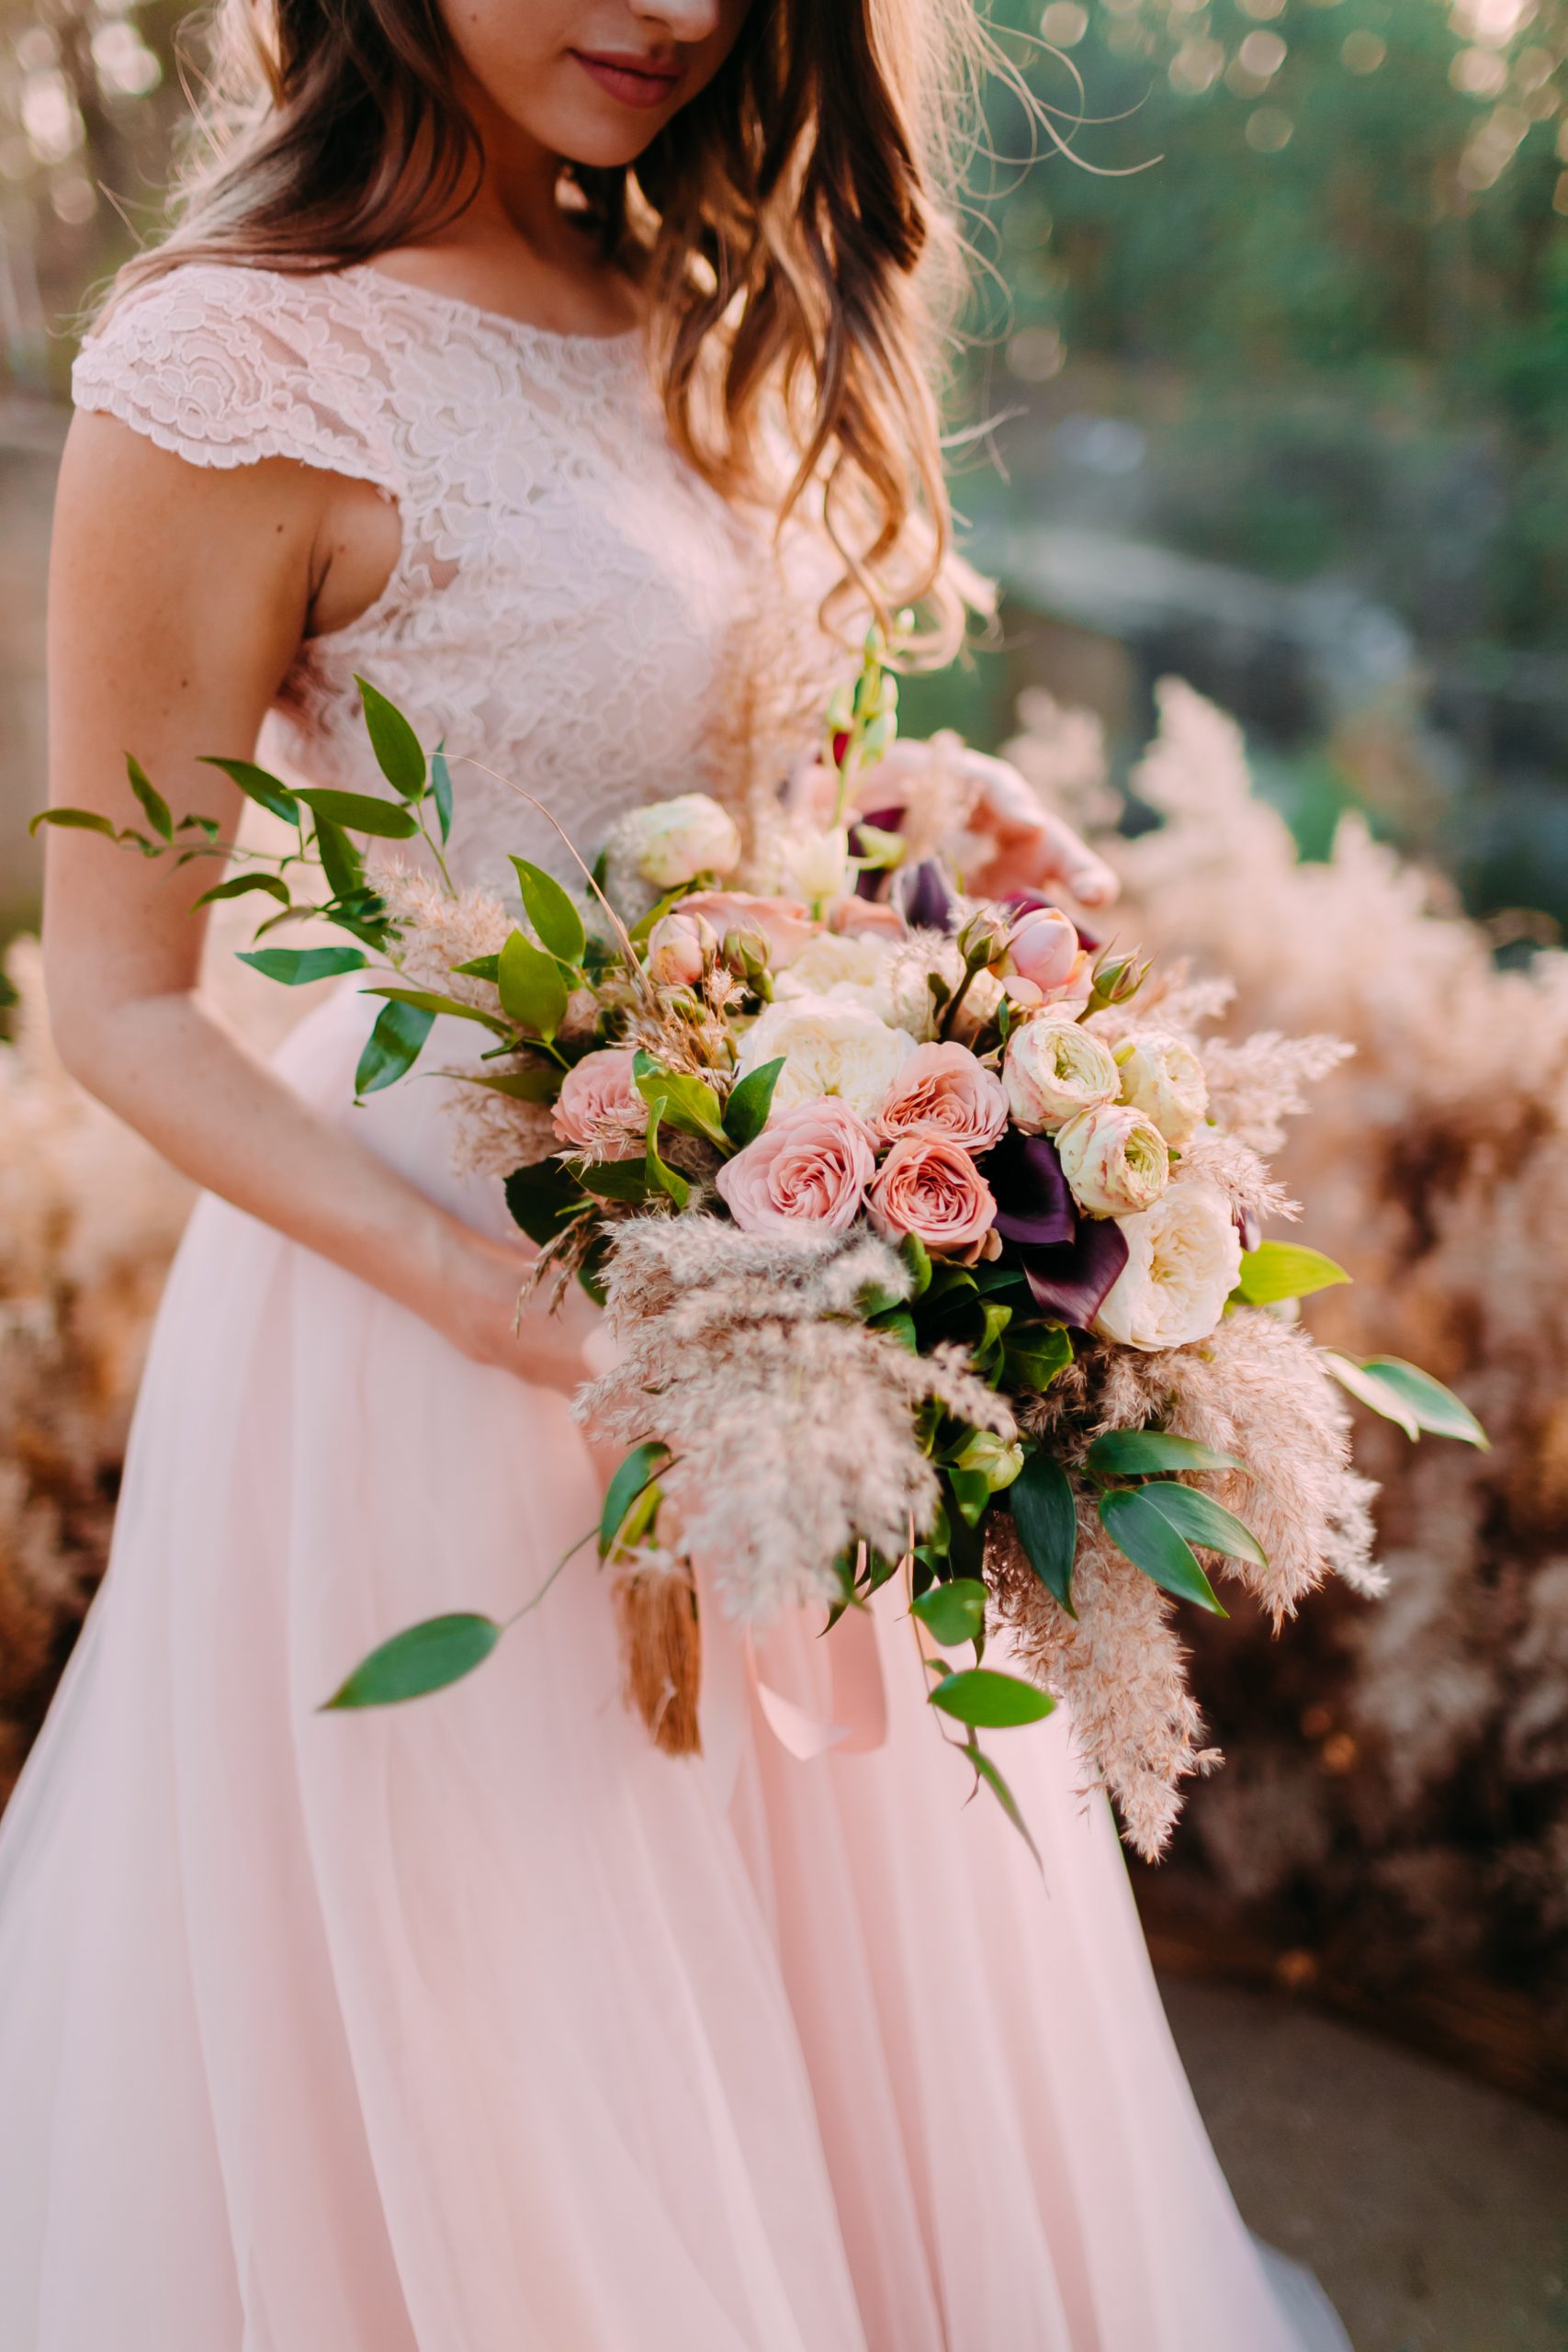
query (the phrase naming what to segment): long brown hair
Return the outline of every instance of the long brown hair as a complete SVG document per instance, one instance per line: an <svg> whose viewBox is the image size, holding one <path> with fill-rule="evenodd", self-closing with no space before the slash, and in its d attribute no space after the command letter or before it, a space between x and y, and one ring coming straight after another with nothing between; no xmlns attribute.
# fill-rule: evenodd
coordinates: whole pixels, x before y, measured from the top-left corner
<svg viewBox="0 0 1568 2352"><path fill-rule="evenodd" d="M942 347L962 277L954 218L955 158L965 139L987 40L971 0L755 0L726 65L629 170L576 175L608 254L635 270L645 289L650 360L674 444L727 496L767 499L783 515L816 483L845 571L829 610L869 605L886 622L905 605L923 605L927 658L946 654L961 627L938 423ZM452 47L436 0L220 0L193 160L175 196L173 232L121 273L120 290L197 257L308 273L339 268L416 238L460 211L479 161L479 142L460 98ZM776 478L781 404L794 471Z"/></svg>

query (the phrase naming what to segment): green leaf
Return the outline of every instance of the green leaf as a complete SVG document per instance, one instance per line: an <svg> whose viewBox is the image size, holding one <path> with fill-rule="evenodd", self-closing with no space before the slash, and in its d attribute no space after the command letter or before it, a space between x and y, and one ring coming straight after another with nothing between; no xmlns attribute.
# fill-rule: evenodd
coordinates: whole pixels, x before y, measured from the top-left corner
<svg viewBox="0 0 1568 2352"><path fill-rule="evenodd" d="M109 819L99 812L71 807L53 807L39 812L29 823L29 836L36 837L39 827L47 825L67 830L80 830L96 832L118 843L121 838L120 831Z"/></svg>
<svg viewBox="0 0 1568 2352"><path fill-rule="evenodd" d="M586 947L586 933L579 910L563 886L546 871L515 855L511 860L517 873L524 906L539 941L551 954L572 967L580 966Z"/></svg>
<svg viewBox="0 0 1568 2352"><path fill-rule="evenodd" d="M932 1262L929 1250L921 1238L914 1233L908 1233L899 1244L898 1253L914 1278L910 1299L918 1301L927 1293L932 1279Z"/></svg>
<svg viewBox="0 0 1568 2352"><path fill-rule="evenodd" d="M241 952L238 958L268 978L288 986L299 986L367 967L368 959L361 949L344 946L327 946L303 949L274 948Z"/></svg>
<svg viewBox="0 0 1568 2352"><path fill-rule="evenodd" d="M972 1529L977 1527L990 1499L991 1490L988 1481L983 1472L954 1467L947 1469L946 1476L955 1505L964 1524Z"/></svg>
<svg viewBox="0 0 1568 2352"><path fill-rule="evenodd" d="M951 1646L973 1640L984 1630L987 1596L987 1588L982 1580L961 1578L933 1587L912 1604L912 1613L924 1624L941 1645Z"/></svg>
<svg viewBox="0 0 1568 2352"><path fill-rule="evenodd" d="M1349 1283L1351 1276L1332 1259L1303 1245L1266 1240L1256 1250L1243 1254L1239 1282L1232 1297L1243 1304L1261 1306L1309 1295L1326 1287Z"/></svg>
<svg viewBox="0 0 1568 2352"><path fill-rule="evenodd" d="M1041 1395L1073 1363L1073 1345L1065 1326L1015 1326L1008 1331L1003 1347L1003 1384L1010 1391Z"/></svg>
<svg viewBox="0 0 1568 2352"><path fill-rule="evenodd" d="M268 895L286 908L293 906L288 888L279 875L261 873L245 873L224 881L201 893L192 903L192 910L212 903L259 892Z"/></svg>
<svg viewBox="0 0 1568 2352"><path fill-rule="evenodd" d="M357 1098L380 1090L403 1076L418 1057L436 1016L427 1009L393 1000L384 1003L359 1059L355 1077L355 1091Z"/></svg>
<svg viewBox="0 0 1568 2352"><path fill-rule="evenodd" d="M1187 1541L1143 1489L1130 1488L1109 1491L1100 1498L1099 1513L1106 1532L1125 1555L1157 1585L1177 1597L1190 1600L1223 1617L1226 1614Z"/></svg>
<svg viewBox="0 0 1568 2352"><path fill-rule="evenodd" d="M1097 1476L1148 1476L1188 1470L1239 1469L1247 1466L1235 1458L1199 1443L1156 1430L1110 1431L1094 1442L1086 1453L1086 1466Z"/></svg>
<svg viewBox="0 0 1568 2352"><path fill-rule="evenodd" d="M504 1193L507 1207L514 1222L538 1247L544 1247L559 1234L563 1217L584 1204L582 1188L558 1159L548 1158L516 1169L505 1179Z"/></svg>
<svg viewBox="0 0 1568 2352"><path fill-rule="evenodd" d="M888 1333L908 1351L914 1355L919 1353L919 1343L914 1318L907 1303L896 1302L868 1316L867 1328Z"/></svg>
<svg viewBox="0 0 1568 2352"><path fill-rule="evenodd" d="M363 860L344 827L318 812L316 816L315 839L324 874L335 899L351 899L367 886Z"/></svg>
<svg viewBox="0 0 1568 2352"><path fill-rule="evenodd" d="M657 1102L663 1102L662 1123L713 1144L727 1155L731 1148L717 1095L706 1082L694 1075L664 1071L648 1052L638 1049L634 1060L634 1080L640 1095L650 1107Z"/></svg>
<svg viewBox="0 0 1568 2352"><path fill-rule="evenodd" d="M776 1084L784 1066L783 1057L759 1067L739 1080L732 1091L724 1110L723 1124L729 1141L739 1151L755 1139L765 1128Z"/></svg>
<svg viewBox="0 0 1568 2352"><path fill-rule="evenodd" d="M434 1014L469 1021L484 1027L493 1035L505 1037L512 1034L508 1023L495 1016L439 992L389 985L378 985L364 992L426 1011Z"/></svg>
<svg viewBox="0 0 1568 2352"><path fill-rule="evenodd" d="M425 789L426 758L412 726L399 709L365 679L356 674L355 682L360 690L367 726L375 756L384 776L402 800L418 801Z"/></svg>
<svg viewBox="0 0 1568 2352"><path fill-rule="evenodd" d="M355 794L326 788L301 788L297 796L314 814L352 831L384 839L408 839L419 833L418 821L407 808L372 796Z"/></svg>
<svg viewBox="0 0 1568 2352"><path fill-rule="evenodd" d="M1049 1694L1021 1678L989 1668L972 1668L946 1675L929 1693L929 1702L959 1721L976 1728L1005 1728L1039 1721L1051 1713L1055 1703Z"/></svg>
<svg viewBox="0 0 1568 2352"><path fill-rule="evenodd" d="M449 841L453 812L453 796L450 771L442 740L431 756L430 775L432 794L436 812L441 840L444 845Z"/></svg>
<svg viewBox="0 0 1568 2352"><path fill-rule="evenodd" d="M293 791L267 771L252 762L204 754L200 763L212 765L226 775L247 797L286 822L296 823L299 818L298 797Z"/></svg>
<svg viewBox="0 0 1568 2352"><path fill-rule="evenodd" d="M1258 1566L1268 1566L1267 1555L1257 1537L1240 1519L1203 1491L1172 1481L1148 1481L1138 1490L1190 1544L1197 1544L1229 1556L1249 1560Z"/></svg>
<svg viewBox="0 0 1568 2352"><path fill-rule="evenodd" d="M1021 1838L1043 1874L1043 1863L1038 1849L1010 1786L995 1763L975 1742L965 1751L979 1781L984 1781L996 1797L1009 1821Z"/></svg>
<svg viewBox="0 0 1568 2352"><path fill-rule="evenodd" d="M1361 1403L1402 1427L1414 1442L1423 1430L1490 1451L1490 1442L1483 1428L1459 1397L1427 1374L1403 1360L1381 1356L1358 1363L1331 1350L1318 1351L1326 1369Z"/></svg>
<svg viewBox="0 0 1568 2352"><path fill-rule="evenodd" d="M549 1042L554 1039L566 1011L569 990L555 959L517 930L512 931L500 954L498 983L502 1008L513 1023Z"/></svg>
<svg viewBox="0 0 1568 2352"><path fill-rule="evenodd" d="M500 955L491 954L473 958L451 968L457 974L481 978L493 984L499 981Z"/></svg>
<svg viewBox="0 0 1568 2352"><path fill-rule="evenodd" d="M689 1200L690 1185L685 1178L664 1162L658 1149L659 1134L666 1105L660 1097L651 1103L646 1149L646 1172L649 1190L657 1188L666 1193L677 1210L684 1210Z"/></svg>
<svg viewBox="0 0 1568 2352"><path fill-rule="evenodd" d="M577 1168L578 1178L583 1188L596 1197L621 1202L640 1203L647 1198L650 1182L644 1157L589 1163Z"/></svg>
<svg viewBox="0 0 1568 2352"><path fill-rule="evenodd" d="M356 1667L325 1705L327 1710L353 1710L402 1702L448 1686L468 1675L491 1655L504 1630L488 1616L456 1611L414 1624L376 1648Z"/></svg>
<svg viewBox="0 0 1568 2352"><path fill-rule="evenodd" d="M668 1447L651 1441L637 1447L623 1459L613 1475L604 1496L598 1537L598 1550L601 1560L608 1555L635 1503L657 1476L670 1458Z"/></svg>
<svg viewBox="0 0 1568 2352"><path fill-rule="evenodd" d="M140 764L132 755L126 753L126 766L130 784L153 831L165 842L172 842L174 834L174 823L169 807L153 786Z"/></svg>
<svg viewBox="0 0 1568 2352"><path fill-rule="evenodd" d="M1047 1452L1036 1451L1028 1456L1018 1477L1006 1491L1005 1507L1010 1511L1021 1543L1033 1570L1062 1608L1076 1616L1071 1597L1071 1583L1077 1540L1077 1510L1071 1481L1060 1463Z"/></svg>
<svg viewBox="0 0 1568 2352"><path fill-rule="evenodd" d="M537 1103L553 1102L558 1093L563 1073L550 1065L542 1065L517 1071L487 1075L464 1074L465 1082L514 1100Z"/></svg>

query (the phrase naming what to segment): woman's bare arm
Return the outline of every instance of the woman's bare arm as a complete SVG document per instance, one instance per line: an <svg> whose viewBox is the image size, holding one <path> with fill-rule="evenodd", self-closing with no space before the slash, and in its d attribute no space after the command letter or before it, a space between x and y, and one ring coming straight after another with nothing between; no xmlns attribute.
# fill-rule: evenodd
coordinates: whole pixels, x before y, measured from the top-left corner
<svg viewBox="0 0 1568 2352"><path fill-rule="evenodd" d="M200 754L246 751L310 623L333 627L370 602L385 571L386 510L371 508L361 486L280 458L228 470L197 469L107 417L77 417L67 444L57 503L50 595L51 790L55 800L99 809L118 824L142 821L124 775L130 749L170 800L237 824L240 795ZM533 1310L513 1334L522 1255L474 1233L296 1096L236 1038L200 995L197 980L205 918L189 912L191 871L131 858L91 832L50 831L43 933L51 1016L59 1050L72 1074L192 1179L410 1307L473 1357L565 1385L582 1376L579 1348L592 1320L587 1306L558 1318Z"/></svg>

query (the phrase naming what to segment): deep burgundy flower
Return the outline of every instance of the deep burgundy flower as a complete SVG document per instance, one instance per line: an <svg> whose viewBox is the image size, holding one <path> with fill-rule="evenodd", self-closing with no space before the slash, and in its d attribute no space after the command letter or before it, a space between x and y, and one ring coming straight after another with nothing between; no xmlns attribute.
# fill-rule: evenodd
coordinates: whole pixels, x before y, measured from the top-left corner
<svg viewBox="0 0 1568 2352"><path fill-rule="evenodd" d="M861 831L863 825L886 832L897 833L901 829L907 809L900 807L863 813L858 821L850 828L848 838L851 854L856 856L863 854L865 845ZM886 878L886 871L881 868L861 871L856 877L856 894L873 902L879 898Z"/></svg>
<svg viewBox="0 0 1568 2352"><path fill-rule="evenodd" d="M1029 1136L1011 1127L987 1159L985 1172L998 1204L995 1227L1004 1239L1038 1248L1058 1246L1074 1240L1079 1219L1053 1141L1047 1136Z"/></svg>
<svg viewBox="0 0 1568 2352"><path fill-rule="evenodd" d="M948 932L953 928L953 903L939 861L926 858L912 869L901 870L896 879L893 899L910 928Z"/></svg>
<svg viewBox="0 0 1568 2352"><path fill-rule="evenodd" d="M1111 1218L1097 1219L1081 1217L1074 1240L1053 1248L1022 1247L1018 1252L1035 1304L1074 1328L1089 1329L1129 1260L1129 1245L1119 1223Z"/></svg>

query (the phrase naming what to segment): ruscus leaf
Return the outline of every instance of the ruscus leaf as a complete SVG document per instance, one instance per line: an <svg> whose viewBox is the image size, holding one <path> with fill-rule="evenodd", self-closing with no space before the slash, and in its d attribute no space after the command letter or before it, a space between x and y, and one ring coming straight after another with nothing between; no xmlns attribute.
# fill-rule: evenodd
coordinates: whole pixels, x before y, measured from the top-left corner
<svg viewBox="0 0 1568 2352"><path fill-rule="evenodd" d="M246 873L225 880L200 894L192 903L193 910L209 904L259 892L270 896L286 909L293 905L288 887L279 876L274 874Z"/></svg>
<svg viewBox="0 0 1568 2352"><path fill-rule="evenodd" d="M489 1617L467 1612L454 1612L415 1623L367 1654L326 1703L324 1711L346 1711L400 1703L445 1688L468 1675L491 1655L504 1630Z"/></svg>
<svg viewBox="0 0 1568 2352"><path fill-rule="evenodd" d="M740 1080L731 1092L724 1110L724 1127L730 1143L739 1150L753 1141L765 1128L776 1084L784 1066L783 1057L761 1066Z"/></svg>
<svg viewBox="0 0 1568 2352"><path fill-rule="evenodd" d="M378 766L394 791L405 801L417 801L425 790L426 760L414 729L398 707L361 675L354 680L360 692L368 735Z"/></svg>
<svg viewBox="0 0 1568 2352"><path fill-rule="evenodd" d="M634 1504L669 1460L669 1450L663 1444L649 1442L637 1447L623 1459L613 1475L605 1493L598 1536L599 1556L603 1559L608 1555Z"/></svg>
<svg viewBox="0 0 1568 2352"><path fill-rule="evenodd" d="M153 831L165 842L172 842L175 829L171 811L167 804L156 790L133 755L126 753L128 780Z"/></svg>
<svg viewBox="0 0 1568 2352"><path fill-rule="evenodd" d="M1332 1259L1303 1245L1269 1240L1243 1255L1239 1280L1233 1296L1241 1303L1261 1306L1306 1296L1327 1287L1350 1282L1351 1276Z"/></svg>
<svg viewBox="0 0 1568 2352"><path fill-rule="evenodd" d="M355 1095L361 1097L386 1087L403 1076L413 1065L427 1038L435 1017L429 1010L392 1000L383 1004L357 1064L355 1080Z"/></svg>
<svg viewBox="0 0 1568 2352"><path fill-rule="evenodd" d="M929 1702L960 1722L978 1729L1012 1727L1042 1720L1052 1713L1055 1703L1048 1693L1024 1679L990 1668L971 1668L946 1675L929 1693Z"/></svg>
<svg viewBox="0 0 1568 2352"><path fill-rule="evenodd" d="M418 822L407 808L371 796L349 793L324 787L302 787L296 796L319 818L323 817L347 831L384 839L409 839L419 832Z"/></svg>
<svg viewBox="0 0 1568 2352"><path fill-rule="evenodd" d="M984 1629L988 1593L983 1580L960 1578L933 1587L912 1604L912 1613L925 1625L938 1644L945 1647L974 1640Z"/></svg>
<svg viewBox="0 0 1568 2352"><path fill-rule="evenodd" d="M1005 1507L1010 1511L1021 1545L1036 1575L1063 1609L1075 1615L1070 1589L1077 1540L1077 1509L1070 1479L1059 1461L1043 1450L1029 1454L1019 1476L1006 1491Z"/></svg>
<svg viewBox="0 0 1568 2352"><path fill-rule="evenodd" d="M367 967L368 959L361 949L349 947L330 946L302 949L275 948L241 952L238 959L258 970L263 976L288 986L300 986Z"/></svg>
<svg viewBox="0 0 1568 2352"><path fill-rule="evenodd" d="M200 763L212 765L226 775L249 797L284 821L292 824L298 822L299 806L297 796L282 781L252 762L204 754Z"/></svg>
<svg viewBox="0 0 1568 2352"><path fill-rule="evenodd" d="M441 840L444 845L449 841L453 813L453 797L451 775L443 739L431 756L430 777L432 795L436 812Z"/></svg>
<svg viewBox="0 0 1568 2352"><path fill-rule="evenodd" d="M511 861L517 874L524 907L540 942L549 953L570 966L580 966L586 947L586 933L579 910L563 886L547 872L514 855Z"/></svg>
<svg viewBox="0 0 1568 2352"><path fill-rule="evenodd" d="M1169 1481L1148 1481L1138 1490L1189 1543L1265 1567L1268 1564L1267 1555L1255 1533L1240 1519L1202 1490Z"/></svg>
<svg viewBox="0 0 1568 2352"><path fill-rule="evenodd" d="M1246 1468L1236 1458L1194 1442L1156 1430L1110 1431L1095 1441L1086 1453L1086 1466L1098 1476L1149 1476L1183 1470L1191 1471Z"/></svg>
<svg viewBox="0 0 1568 2352"><path fill-rule="evenodd" d="M1105 1493L1100 1498L1099 1513L1107 1533L1132 1563L1165 1590L1224 1617L1226 1613L1186 1539L1140 1488L1124 1488Z"/></svg>
<svg viewBox="0 0 1568 2352"><path fill-rule="evenodd" d="M498 968L498 983L502 1009L513 1023L547 1041L553 1040L565 1015L569 991L555 958L517 930L512 931L501 952Z"/></svg>
<svg viewBox="0 0 1568 2352"><path fill-rule="evenodd" d="M379 985L364 992L424 1010L436 1015L465 1020L484 1027L493 1035L508 1037L511 1033L508 1023L495 1016L439 992L387 985Z"/></svg>

